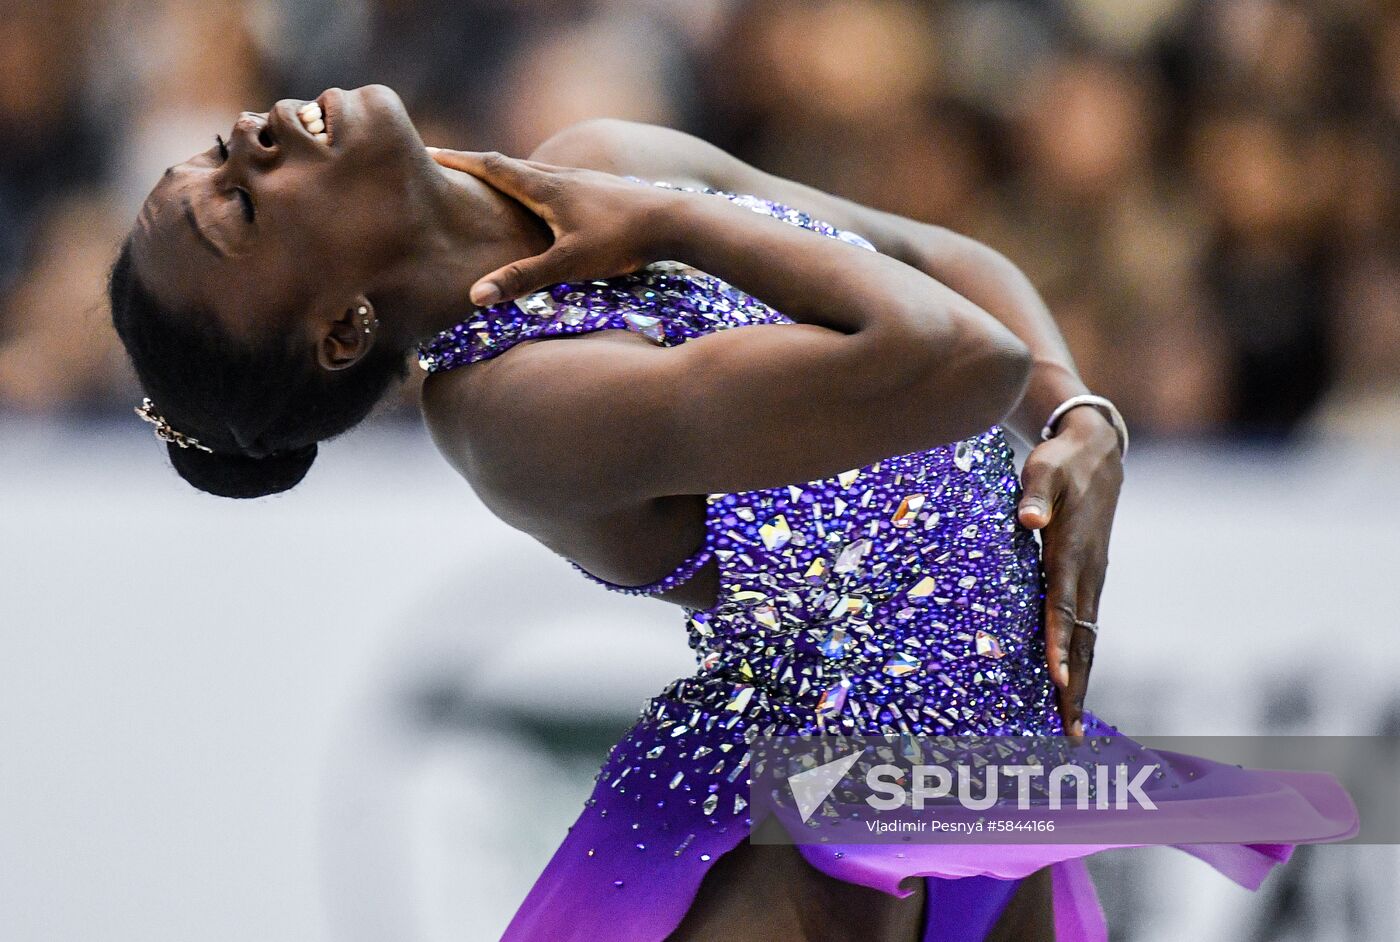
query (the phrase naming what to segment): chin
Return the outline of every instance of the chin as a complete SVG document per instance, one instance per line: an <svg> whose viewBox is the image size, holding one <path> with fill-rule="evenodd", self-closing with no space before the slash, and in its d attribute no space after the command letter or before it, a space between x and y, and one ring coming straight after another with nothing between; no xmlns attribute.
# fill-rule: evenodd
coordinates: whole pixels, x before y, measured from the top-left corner
<svg viewBox="0 0 1400 942"><path fill-rule="evenodd" d="M335 129L334 146L343 153L366 152L383 156L395 152L418 155L424 151L424 145L399 95L389 86L373 84L350 90L331 88L318 97L327 116L327 124Z"/></svg>

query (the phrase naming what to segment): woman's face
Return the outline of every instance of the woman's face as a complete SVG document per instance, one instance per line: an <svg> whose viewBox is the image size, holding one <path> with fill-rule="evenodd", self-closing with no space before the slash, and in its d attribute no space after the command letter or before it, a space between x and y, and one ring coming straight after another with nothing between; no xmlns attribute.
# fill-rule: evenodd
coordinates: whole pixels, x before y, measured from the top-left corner
<svg viewBox="0 0 1400 942"><path fill-rule="evenodd" d="M322 139L308 127L315 113L303 116L304 101L280 100L265 114L244 112L224 141L168 170L147 199L138 218L132 247L134 262L145 284L164 304L177 309L212 312L234 336L254 340L268 331L290 331L289 312L311 331L322 315L353 304L358 295L370 292L375 276L413 246L426 212L425 194L437 171L396 93L384 86L369 86L351 91L329 89L317 99L325 126Z"/></svg>

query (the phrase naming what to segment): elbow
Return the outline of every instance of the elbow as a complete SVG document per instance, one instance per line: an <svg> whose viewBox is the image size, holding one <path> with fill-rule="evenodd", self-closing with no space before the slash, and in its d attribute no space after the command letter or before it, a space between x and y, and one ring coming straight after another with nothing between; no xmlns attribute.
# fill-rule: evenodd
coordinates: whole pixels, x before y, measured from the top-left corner
<svg viewBox="0 0 1400 942"><path fill-rule="evenodd" d="M968 438L1002 422L1018 406L1030 382L1033 366L1032 352L1017 336L983 310L963 302L930 316L926 310L901 322L903 329L878 332L882 343L865 362L881 364L886 393L892 408L923 419L936 444ZM930 415L929 403L939 403L943 406Z"/></svg>
<svg viewBox="0 0 1400 942"><path fill-rule="evenodd" d="M1008 330L999 326L984 342L976 372L985 379L980 383L982 396L985 397L986 420L982 425L986 427L1002 422L1019 404L1029 384L1033 367L1033 356L1028 346Z"/></svg>
<svg viewBox="0 0 1400 942"><path fill-rule="evenodd" d="M925 391L935 394L938 401L957 402L957 408L947 410L941 417L953 426L943 430L947 440L955 440L978 434L1002 422L1019 404L1029 384L1033 367L1031 349L1009 330L980 311L980 316L964 320L944 343L929 351L941 363L927 373L935 388Z"/></svg>

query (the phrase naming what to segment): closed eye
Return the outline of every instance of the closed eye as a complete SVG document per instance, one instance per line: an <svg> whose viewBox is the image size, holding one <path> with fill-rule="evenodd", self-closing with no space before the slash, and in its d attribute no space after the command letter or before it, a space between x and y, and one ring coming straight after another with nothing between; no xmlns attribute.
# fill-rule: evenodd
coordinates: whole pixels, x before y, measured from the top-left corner
<svg viewBox="0 0 1400 942"><path fill-rule="evenodd" d="M241 208L246 221L251 224L256 220L256 210L251 195L246 189L239 187L233 190L240 202ZM227 144L221 135L216 134L216 144L221 162L227 162L230 156Z"/></svg>
<svg viewBox="0 0 1400 942"><path fill-rule="evenodd" d="M255 221L256 213L252 198L249 192L241 187L234 189L240 201L245 219L249 224Z"/></svg>

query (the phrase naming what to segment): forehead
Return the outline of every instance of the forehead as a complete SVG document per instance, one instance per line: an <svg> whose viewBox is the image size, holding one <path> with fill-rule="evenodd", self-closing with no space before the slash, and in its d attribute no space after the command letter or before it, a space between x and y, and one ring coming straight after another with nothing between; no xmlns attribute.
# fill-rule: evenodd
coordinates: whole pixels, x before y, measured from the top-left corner
<svg viewBox="0 0 1400 942"><path fill-rule="evenodd" d="M217 280L226 261L207 239L199 234L194 209L201 183L207 184L212 168L196 159L168 168L142 204L132 234L133 261L147 286L167 305L184 308L199 308L208 306L210 281Z"/></svg>
<svg viewBox="0 0 1400 942"><path fill-rule="evenodd" d="M209 153L199 153L183 162L168 167L142 204L136 223L136 232L144 236L169 237L163 231L184 208L204 190L212 189L212 177L217 165Z"/></svg>
<svg viewBox="0 0 1400 942"><path fill-rule="evenodd" d="M214 172L217 166L210 155L202 154L168 169L144 201L132 233L133 263L147 289L165 306L173 310L205 313L218 318L236 336L254 337L259 324L285 308L301 291L295 271L284 263L287 255L269 243L276 234L265 229L247 244L231 244L217 235L220 213L227 211L228 196L218 192Z"/></svg>

